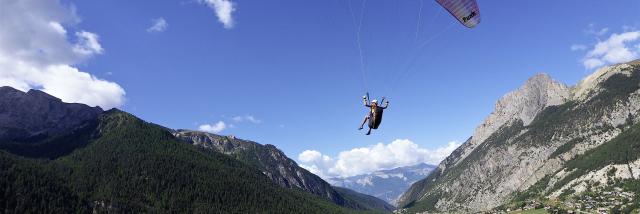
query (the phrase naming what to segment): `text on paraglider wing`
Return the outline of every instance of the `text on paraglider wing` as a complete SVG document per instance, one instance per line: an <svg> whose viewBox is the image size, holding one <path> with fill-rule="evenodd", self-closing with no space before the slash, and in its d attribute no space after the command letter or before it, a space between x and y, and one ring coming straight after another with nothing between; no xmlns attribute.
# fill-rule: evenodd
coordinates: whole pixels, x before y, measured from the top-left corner
<svg viewBox="0 0 640 214"><path fill-rule="evenodd" d="M474 11L472 11L468 16L464 17L463 18L463 22L465 22L465 23L471 19L472 18L476 16L476 12Z"/></svg>

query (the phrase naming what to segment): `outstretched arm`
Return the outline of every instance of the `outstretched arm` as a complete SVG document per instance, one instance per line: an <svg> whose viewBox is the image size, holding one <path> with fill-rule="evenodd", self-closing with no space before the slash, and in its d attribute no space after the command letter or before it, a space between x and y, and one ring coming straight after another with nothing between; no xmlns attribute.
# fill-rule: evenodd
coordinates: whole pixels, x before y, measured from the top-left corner
<svg viewBox="0 0 640 214"><path fill-rule="evenodd" d="M389 101L386 101L385 104L384 108L383 106L382 108L384 109L388 108L389 104Z"/></svg>
<svg viewBox="0 0 640 214"><path fill-rule="evenodd" d="M363 96L363 102L366 107L371 107L368 103L368 101L366 96Z"/></svg>

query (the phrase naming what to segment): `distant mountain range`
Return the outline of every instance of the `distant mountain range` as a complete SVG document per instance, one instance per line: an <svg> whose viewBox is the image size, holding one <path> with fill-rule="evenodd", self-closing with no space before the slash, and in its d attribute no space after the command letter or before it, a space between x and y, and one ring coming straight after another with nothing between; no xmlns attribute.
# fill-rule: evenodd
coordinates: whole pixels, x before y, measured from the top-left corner
<svg viewBox="0 0 640 214"><path fill-rule="evenodd" d="M565 213L565 211L595 213L637 213L640 203L640 59L632 62L605 67L588 76L573 87L569 87L552 79L546 74L540 74L532 77L520 88L507 94L497 102L494 110L467 141L444 160L438 166L428 177L413 184L409 190L403 194L398 202L401 213L431 212L454 213L503 212L510 210L548 207L553 213Z"/></svg>
<svg viewBox="0 0 640 214"><path fill-rule="evenodd" d="M164 213L327 213L388 212L394 208L382 200L341 189L335 189L321 179L301 168L272 145L263 145L234 138L181 130L174 131L158 125L146 122L130 114L114 109L108 111L79 104L64 103L59 99L35 89L25 93L9 87L0 87L0 178L0 205L3 213Z"/></svg>
<svg viewBox="0 0 640 214"><path fill-rule="evenodd" d="M391 204L395 204L397 198L409 188L411 184L426 177L436 166L423 163L415 165L395 168L393 169L376 171L371 173L343 178L331 178L326 180L334 186L336 186L348 188L361 193L374 196L384 200Z"/></svg>

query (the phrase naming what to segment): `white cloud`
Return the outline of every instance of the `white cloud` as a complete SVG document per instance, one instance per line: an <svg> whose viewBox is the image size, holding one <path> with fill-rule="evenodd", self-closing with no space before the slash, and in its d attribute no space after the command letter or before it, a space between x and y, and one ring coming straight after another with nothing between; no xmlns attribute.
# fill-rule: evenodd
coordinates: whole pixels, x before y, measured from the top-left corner
<svg viewBox="0 0 640 214"><path fill-rule="evenodd" d="M227 125L222 121L218 121L217 123L213 124L204 124L200 125L198 129L201 131L212 133L218 133L226 129L227 127Z"/></svg>
<svg viewBox="0 0 640 214"><path fill-rule="evenodd" d="M629 31L636 31L637 28L633 26L623 25L622 28L622 30L626 32Z"/></svg>
<svg viewBox="0 0 640 214"><path fill-rule="evenodd" d="M361 179L359 179L355 182L363 186L372 186L373 184L372 178L374 177L367 176Z"/></svg>
<svg viewBox="0 0 640 214"><path fill-rule="evenodd" d="M345 177L368 173L378 170L418 164L423 163L437 164L446 157L454 150L462 144L455 142L450 142L445 146L432 150L421 148L416 144L409 140L405 139L397 139L387 145L380 143L366 147L356 148L347 151L343 151L339 153L338 157L332 158L317 151L313 150L307 150L301 153L298 157L301 166L313 173L325 178L332 177Z"/></svg>
<svg viewBox="0 0 640 214"><path fill-rule="evenodd" d="M585 31L586 34L590 35L594 35L598 37L603 36L607 33L609 32L609 28L602 28L598 29L594 23L592 23L588 25L586 30Z"/></svg>
<svg viewBox="0 0 640 214"><path fill-rule="evenodd" d="M640 40L640 31L631 31L618 34L614 33L606 40L598 42L586 55L583 60L583 65L588 69L593 69L608 64L622 63L636 59L640 56L640 51L636 46Z"/></svg>
<svg viewBox="0 0 640 214"><path fill-rule="evenodd" d="M574 44L569 48L573 51L582 51L587 49L587 46L580 44Z"/></svg>
<svg viewBox="0 0 640 214"><path fill-rule="evenodd" d="M261 123L262 121L258 119L251 115L245 115L243 116L236 116L232 118L232 120L239 123L242 122L248 122L252 123L257 124Z"/></svg>
<svg viewBox="0 0 640 214"><path fill-rule="evenodd" d="M64 35L67 33L63 26L59 23L54 21L50 22L49 21L49 25L58 33Z"/></svg>
<svg viewBox="0 0 640 214"><path fill-rule="evenodd" d="M304 151L298 155L298 159L303 162L310 162L318 159L323 156L322 155L320 152L313 150L306 150Z"/></svg>
<svg viewBox="0 0 640 214"><path fill-rule="evenodd" d="M606 64L605 63L605 62L599 59L593 58L588 58L584 60L583 63L584 66L589 69L600 67Z"/></svg>
<svg viewBox="0 0 640 214"><path fill-rule="evenodd" d="M104 52L97 34L86 31L78 31L68 36L68 31L65 27L73 27L80 22L73 6L64 6L57 1L22 0L9 3L2 3L0 10L0 50L0 86L10 86L25 91L31 89L40 89L67 102L78 102L107 109L120 106L124 103L125 92L118 84L101 79L74 67L73 65L84 61L96 55Z"/></svg>
<svg viewBox="0 0 640 214"><path fill-rule="evenodd" d="M150 33L160 32L164 32L168 27L168 23L167 22L164 18L160 17L162 18L153 19L151 20L152 24L146 31Z"/></svg>
<svg viewBox="0 0 640 214"><path fill-rule="evenodd" d="M98 41L98 35L97 35L93 33L84 31L74 33L77 37L78 41L73 47L73 51L78 54L80 55L87 56L91 56L96 54L100 54L104 51Z"/></svg>
<svg viewBox="0 0 640 214"><path fill-rule="evenodd" d="M300 160L302 164L300 166L321 177L325 178L332 177L336 176L328 174L328 169L332 167L335 163L333 159L326 155L323 155L319 152L315 150L306 150L298 155L298 160Z"/></svg>
<svg viewBox="0 0 640 214"><path fill-rule="evenodd" d="M49 65L44 67L35 67L32 64L5 58L0 55L0 85L8 85L23 91L27 91L36 85L43 91L57 97L66 102L74 102L83 103L100 106L106 109L119 106L125 101L124 98L125 90L115 83L106 81L68 65L62 64ZM3 72L8 70L12 72Z"/></svg>
<svg viewBox="0 0 640 214"><path fill-rule="evenodd" d="M228 29L233 27L234 25L234 21L232 17L232 13L236 10L235 5L235 3L229 0L199 0L200 3L205 4L215 11L216 15L221 23L223 23L224 27Z"/></svg>
<svg viewBox="0 0 640 214"><path fill-rule="evenodd" d="M593 33L598 36L602 36L606 34L609 30L608 28L603 28L597 31L594 31Z"/></svg>

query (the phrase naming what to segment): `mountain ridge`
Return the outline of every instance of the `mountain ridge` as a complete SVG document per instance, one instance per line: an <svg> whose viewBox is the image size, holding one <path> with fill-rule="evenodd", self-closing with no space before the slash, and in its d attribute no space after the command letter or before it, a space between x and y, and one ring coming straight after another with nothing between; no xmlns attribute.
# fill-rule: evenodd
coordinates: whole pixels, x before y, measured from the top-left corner
<svg viewBox="0 0 640 214"><path fill-rule="evenodd" d="M38 90L31 90L24 92L5 86L0 88L0 148L24 156L39 158L48 158L52 159L68 153L79 147L84 146L91 134L91 130L95 128L103 111L100 107L90 107L84 104L72 103L63 103L60 99ZM86 133L82 136L77 136L76 133Z"/></svg>
<svg viewBox="0 0 640 214"><path fill-rule="evenodd" d="M370 173L343 178L329 178L328 182L335 186L343 187L362 193L374 196L384 200L391 204L395 204L395 202L400 195L409 188L411 184L427 176L436 166L424 163L421 163L416 165L400 167L384 170L380 170Z"/></svg>
<svg viewBox="0 0 640 214"><path fill-rule="evenodd" d="M367 212L376 207L358 204L358 194L346 201L356 203L340 205L301 189L283 188L273 181L254 165L238 160L230 155L187 144L177 138L165 127L144 121L128 113L115 109L104 111L81 104L70 104L38 90L23 92L3 86L0 91L0 107L1 125L0 130L13 134L9 128L22 129L24 135L3 135L0 139L0 175L4 178L0 182L0 205L6 213L52 212L60 213L79 212L218 212L243 213L268 212L342 213ZM59 146L64 146L63 151L57 151ZM273 145L264 147L278 150Z"/></svg>
<svg viewBox="0 0 640 214"><path fill-rule="evenodd" d="M223 136L199 131L181 130L173 131L173 135L184 142L207 149L229 155L237 159L254 166L261 170L263 174L275 183L285 188L294 189L300 189L325 198L339 205L358 209L359 208L373 207L386 209L383 211L393 211L393 206L381 200L364 200L373 204L367 205L359 203L352 198L359 195L353 195L349 198L337 191L328 183L318 176L297 165L297 163L288 157L281 151L273 145L268 144L264 145L251 141L240 139L233 136Z"/></svg>
<svg viewBox="0 0 640 214"><path fill-rule="evenodd" d="M495 110L464 144L439 164L438 168L426 178L414 184L401 198L399 205L411 212L425 211L462 212L489 211L514 199L519 192L524 192L550 175L556 174L568 161L612 140L626 129L637 123L640 110L640 78L640 67L635 64L619 64L603 68L588 76L575 86L570 88L557 85L562 83L547 82L537 89L539 94L528 94L522 99L516 99L506 103L501 102L513 96L514 92L510 92L498 101ZM514 108L521 111L500 111L506 106L517 106L528 101L541 101L545 94L552 96L551 102L528 102L534 105L533 112L522 108ZM531 77L515 94L530 85ZM506 112L512 114L497 114L496 120L496 112ZM525 117L518 113L525 113Z"/></svg>
<svg viewBox="0 0 640 214"><path fill-rule="evenodd" d="M84 104L72 103L63 103L60 99L38 90L30 90L26 93L7 86L4 86L0 88L0 99L4 101L0 103L0 138L9 140L20 141L33 141L50 136L58 135L67 130L72 130L87 123L94 121L99 117L103 110L99 107L90 107Z"/></svg>

